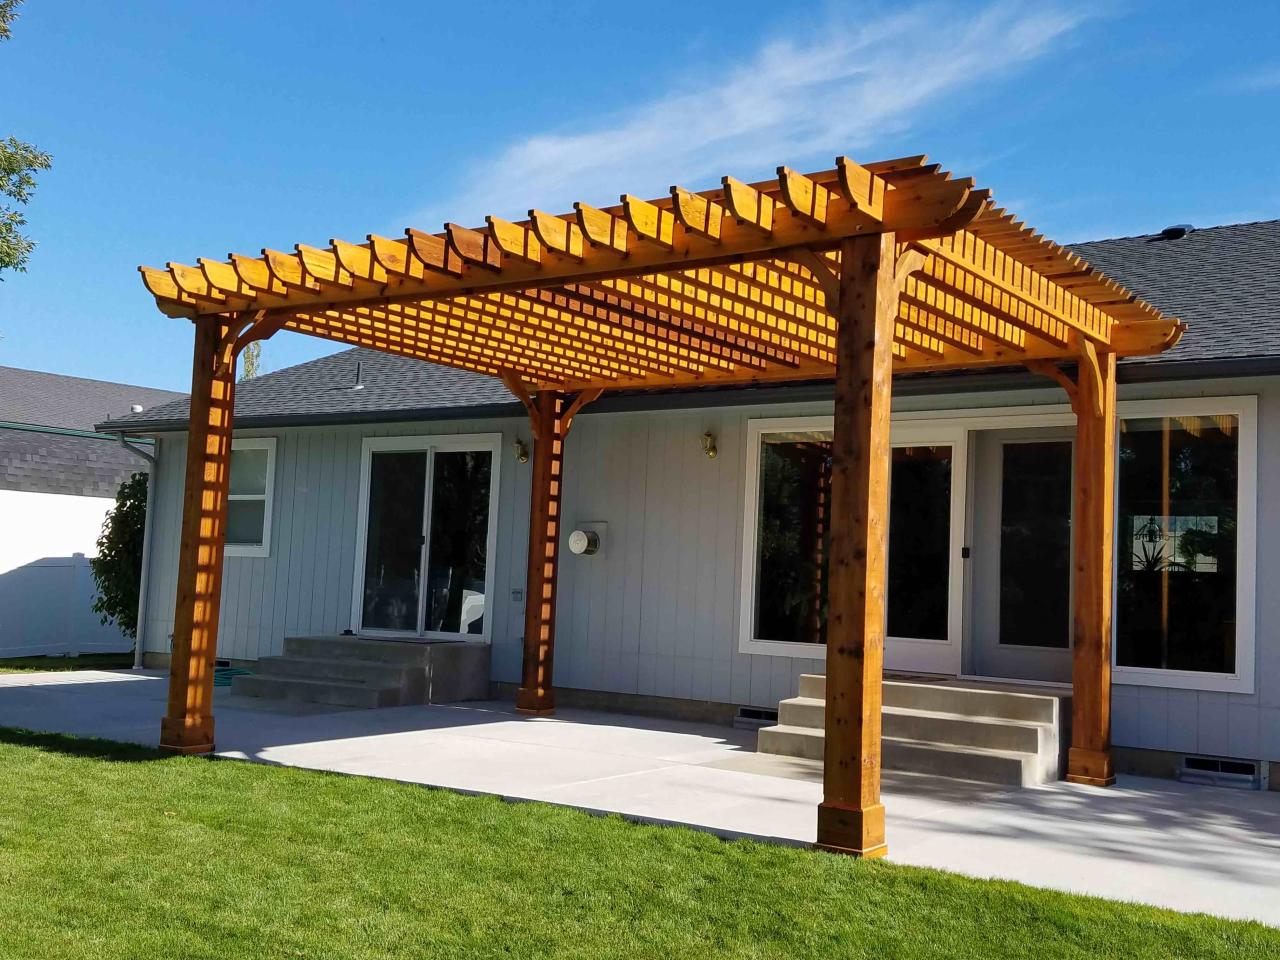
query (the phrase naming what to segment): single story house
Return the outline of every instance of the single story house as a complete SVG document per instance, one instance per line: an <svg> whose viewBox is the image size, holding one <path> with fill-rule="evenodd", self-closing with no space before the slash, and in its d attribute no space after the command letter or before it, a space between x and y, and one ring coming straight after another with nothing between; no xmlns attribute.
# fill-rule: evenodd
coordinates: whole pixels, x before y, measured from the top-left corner
<svg viewBox="0 0 1280 960"><path fill-rule="evenodd" d="M1075 245L1071 250L1167 314L1187 321L1189 332L1173 350L1119 361L1112 716L1117 769L1169 773L1187 768L1235 770L1262 781L1268 761L1280 761L1280 590L1280 462L1280 220L1158 233ZM218 656L247 666L283 654L286 638L351 632L361 637L464 639L486 645L493 688L511 696L521 678L532 438L523 406L499 379L368 349L353 349L254 379L237 387ZM704 716L770 711L797 693L801 675L823 672L823 472L829 469L834 387L828 382L610 394L582 410L567 441L560 570L554 684L563 700ZM1058 385L1021 367L900 376L893 389L886 670L1051 685L1070 681L1073 416ZM99 429L155 440L157 466L143 647L148 665L166 664L174 627L188 408L185 398L112 420Z"/></svg>
<svg viewBox="0 0 1280 960"><path fill-rule="evenodd" d="M149 471L149 441L123 445L118 435L94 432L94 424L109 417L138 412L186 397L176 392L0 366L0 657L127 651L133 641L112 626L104 626L91 608L95 594L87 558L97 554L96 543L121 483L134 473Z"/></svg>

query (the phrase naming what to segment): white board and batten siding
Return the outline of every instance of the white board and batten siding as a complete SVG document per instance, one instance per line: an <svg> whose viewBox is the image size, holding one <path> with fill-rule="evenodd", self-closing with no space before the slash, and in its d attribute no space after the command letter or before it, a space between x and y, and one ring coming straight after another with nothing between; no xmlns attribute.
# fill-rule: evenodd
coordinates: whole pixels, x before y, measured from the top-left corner
<svg viewBox="0 0 1280 960"><path fill-rule="evenodd" d="M795 693L799 674L821 669L821 660L739 652L739 631L747 424L751 419L831 414L830 402L607 414L584 412L575 422L565 454L564 534L585 523L605 524L602 552L585 558L562 552L554 682L565 687L770 707ZM512 597L525 586L530 464L518 464L511 449L513 439L531 440L526 420L514 418L242 431L236 435L278 437L271 556L263 558L230 557L226 560L219 656L247 660L279 653L286 635L339 632L351 626L362 442L364 437L501 432L503 439L491 621L494 680L519 681L524 605ZM1266 588L1280 577L1280 379L1256 379L1125 386L1121 398L1257 395L1258 399L1258 500L1255 676L1253 692L1233 693L1116 685L1114 693L1115 740L1119 745L1280 760L1280 592ZM172 628L184 447L178 437L162 446L145 642L147 651L167 652ZM894 411L1063 403L1060 390L1048 390L897 398ZM706 431L715 435L719 456L709 460L700 442Z"/></svg>

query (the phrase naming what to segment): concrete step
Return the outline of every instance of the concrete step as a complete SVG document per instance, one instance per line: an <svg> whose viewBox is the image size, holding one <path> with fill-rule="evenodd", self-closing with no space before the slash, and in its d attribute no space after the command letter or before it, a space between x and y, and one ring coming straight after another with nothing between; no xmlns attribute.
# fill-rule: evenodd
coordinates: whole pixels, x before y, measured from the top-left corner
<svg viewBox="0 0 1280 960"><path fill-rule="evenodd" d="M883 736L888 737L957 745L1040 753L1042 749L1056 750L1052 724L992 717L973 716L897 707L884 707L882 713ZM806 697L798 697L779 703L779 725L823 730L825 725L825 701Z"/></svg>
<svg viewBox="0 0 1280 960"><path fill-rule="evenodd" d="M405 683L407 673L411 668L401 664L342 658L324 658L293 656L273 656L260 658L257 662L256 672L263 675L354 682L377 685L395 686Z"/></svg>
<svg viewBox="0 0 1280 960"><path fill-rule="evenodd" d="M253 674L237 676L232 681L231 692L236 695L361 708L374 708L396 706L402 704L402 692L400 686L381 686L364 683Z"/></svg>
<svg viewBox="0 0 1280 960"><path fill-rule="evenodd" d="M317 659L351 659L388 664L421 665L425 663L430 654L430 644L381 640L342 636L301 636L284 638L284 656Z"/></svg>
<svg viewBox="0 0 1280 960"><path fill-rule="evenodd" d="M885 680L883 686L883 704L887 707L897 707L975 717L989 717L1043 723L1057 723L1060 719L1060 706L1064 699L1063 695L1047 691L1043 694L1017 692L998 689L971 688L940 683L921 683ZM799 693L802 699L825 700L825 675L801 675Z"/></svg>
<svg viewBox="0 0 1280 960"><path fill-rule="evenodd" d="M929 774L964 780L1015 786L1028 786L1041 782L1041 771L1036 754L891 737L882 739L882 767L887 770ZM811 728L780 725L760 730L758 751L818 761L823 759L824 738L822 732Z"/></svg>

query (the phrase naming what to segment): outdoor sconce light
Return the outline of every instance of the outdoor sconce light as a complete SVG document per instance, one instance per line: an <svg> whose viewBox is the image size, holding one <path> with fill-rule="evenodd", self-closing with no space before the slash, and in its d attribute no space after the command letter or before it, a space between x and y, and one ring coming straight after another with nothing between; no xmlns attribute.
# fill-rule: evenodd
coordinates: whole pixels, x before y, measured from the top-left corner
<svg viewBox="0 0 1280 960"><path fill-rule="evenodd" d="M599 551L601 543L599 534L592 530L577 529L572 532L568 539L568 546L572 554L580 556L590 556L595 554Z"/></svg>
<svg viewBox="0 0 1280 960"><path fill-rule="evenodd" d="M512 447L517 461L522 464L529 462L530 456L529 451L525 443L521 439L517 439L513 442Z"/></svg>
<svg viewBox="0 0 1280 960"><path fill-rule="evenodd" d="M701 446L704 453L708 459L715 459L718 454L715 435L708 431L701 437Z"/></svg>

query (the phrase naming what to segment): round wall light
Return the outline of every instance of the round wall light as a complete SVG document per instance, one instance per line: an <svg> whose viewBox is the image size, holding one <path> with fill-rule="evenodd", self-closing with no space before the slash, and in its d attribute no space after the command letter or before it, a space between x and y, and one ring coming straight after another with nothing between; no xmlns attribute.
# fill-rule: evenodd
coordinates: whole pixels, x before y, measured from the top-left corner
<svg viewBox="0 0 1280 960"><path fill-rule="evenodd" d="M571 553L581 556L588 556L596 554L600 548L600 535L594 531L577 529L573 531L568 537L568 546Z"/></svg>

